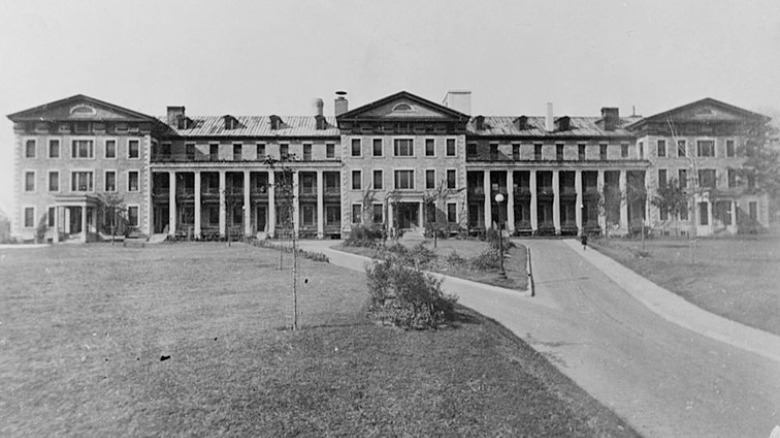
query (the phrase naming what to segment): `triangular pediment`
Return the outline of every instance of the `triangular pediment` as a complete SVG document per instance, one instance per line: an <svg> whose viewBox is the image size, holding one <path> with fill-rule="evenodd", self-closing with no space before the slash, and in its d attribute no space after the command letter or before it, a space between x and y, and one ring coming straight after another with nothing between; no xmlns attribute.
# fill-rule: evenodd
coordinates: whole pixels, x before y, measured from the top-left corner
<svg viewBox="0 0 780 438"><path fill-rule="evenodd" d="M107 121L113 120L120 121L155 121L154 118L138 112L83 95L77 95L71 97L42 105L9 115L8 118L15 122L24 121Z"/></svg>
<svg viewBox="0 0 780 438"><path fill-rule="evenodd" d="M340 120L379 120L383 119L400 120L421 120L464 121L468 119L467 115L407 92L403 91L349 111L337 117Z"/></svg>
<svg viewBox="0 0 780 438"><path fill-rule="evenodd" d="M758 121L769 120L766 116L737 107L711 98L706 98L701 100L666 111L640 120L634 124L638 126L646 123L657 122L668 123L669 121L681 123L700 123Z"/></svg>

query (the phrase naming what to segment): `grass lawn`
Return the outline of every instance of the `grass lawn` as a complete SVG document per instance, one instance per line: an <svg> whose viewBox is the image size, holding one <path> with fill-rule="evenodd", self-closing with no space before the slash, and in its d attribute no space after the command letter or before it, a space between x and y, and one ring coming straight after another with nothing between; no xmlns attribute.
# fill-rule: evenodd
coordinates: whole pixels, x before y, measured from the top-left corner
<svg viewBox="0 0 780 438"><path fill-rule="evenodd" d="M104 245L64 245L32 250L0 250L0 436L285 436L636 436L633 430L558 372L544 358L499 325L462 308L461 321L455 328L425 332L407 332L374 325L365 318L365 276L323 263L301 260L301 331L281 330L290 322L289 271L278 271L279 252L250 246L201 243L149 246L141 250Z"/></svg>
<svg viewBox="0 0 780 438"><path fill-rule="evenodd" d="M504 265L507 278L500 277L497 271L482 271L474 269L467 265L451 266L446 262L446 258L454 251L466 260L478 257L490 245L486 242L475 240L444 239L438 240L436 249L433 245L433 239L425 240L427 248L435 252L437 259L433 267L429 270L482 283L523 291L528 290L528 279L526 267L526 247L513 241L515 247L509 249ZM352 247L341 244L334 249L370 257L377 257L378 253L374 248ZM397 242L410 248L420 243L419 241L406 241L402 239ZM388 242L388 246L392 244Z"/></svg>
<svg viewBox="0 0 780 438"><path fill-rule="evenodd" d="M780 253L780 237L774 236L747 237L714 239L697 239L694 248L694 264L691 263L687 240L650 240L646 242L647 257L640 257L641 241L599 239L592 242L594 247L619 261L633 270L706 310L744 324L780 335Z"/></svg>

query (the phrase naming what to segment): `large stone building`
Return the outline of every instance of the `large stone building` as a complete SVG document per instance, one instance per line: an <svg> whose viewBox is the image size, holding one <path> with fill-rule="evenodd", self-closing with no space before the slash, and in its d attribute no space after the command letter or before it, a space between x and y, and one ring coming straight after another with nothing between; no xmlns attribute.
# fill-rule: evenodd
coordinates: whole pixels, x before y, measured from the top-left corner
<svg viewBox="0 0 780 438"><path fill-rule="evenodd" d="M708 235L753 230L769 225L767 196L739 169L745 160L742 151L748 135L769 118L708 98L649 117L621 117L617 108L602 108L599 117L554 116L551 104L543 117L470 115L470 92L448 92L442 105L403 91L349 111L343 93L335 99L335 117L325 117L321 99L309 116L192 116L182 107L168 107L166 117L153 117L81 94L9 115L15 130L15 210L12 214L12 234L18 238L91 241L106 238L117 218L106 205L108 194L122 201L123 233L159 234L202 239L295 233L301 236L322 238L348 234L355 224L375 224L391 233L400 230L415 232L434 223L447 229L479 232L498 224L517 234L629 233L645 226L660 233ZM666 184L680 184L690 193L690 207L672 215L655 207L649 200ZM500 192L505 201L495 202Z"/></svg>

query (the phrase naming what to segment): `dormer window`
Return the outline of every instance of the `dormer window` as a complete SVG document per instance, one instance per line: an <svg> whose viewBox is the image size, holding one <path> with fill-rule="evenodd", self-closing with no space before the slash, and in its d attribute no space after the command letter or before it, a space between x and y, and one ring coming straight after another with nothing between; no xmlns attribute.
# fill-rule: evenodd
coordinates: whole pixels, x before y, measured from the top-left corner
<svg viewBox="0 0 780 438"><path fill-rule="evenodd" d="M327 122L324 116L320 115L316 115L318 116L315 116L316 125L316 129L319 130L323 130L327 128Z"/></svg>
<svg viewBox="0 0 780 438"><path fill-rule="evenodd" d="M485 129L485 125L484 123L485 119L484 116L480 116L482 115L475 117L475 122L477 131L478 130L483 130Z"/></svg>
<svg viewBox="0 0 780 438"><path fill-rule="evenodd" d="M520 116L515 119L514 122L515 127L519 130L525 130L529 128L528 123L528 117L526 116Z"/></svg>
<svg viewBox="0 0 780 438"><path fill-rule="evenodd" d="M274 130L282 129L283 121L280 117L275 115L271 115L270 118L271 129Z"/></svg>
<svg viewBox="0 0 780 438"><path fill-rule="evenodd" d="M230 115L225 115L224 117L223 115L225 129L228 130L236 129L240 127L238 120L234 117Z"/></svg>
<svg viewBox="0 0 780 438"><path fill-rule="evenodd" d="M192 125L192 119L191 119L187 117L179 117L177 121L177 125L178 129L189 129ZM233 129L231 128L226 128L229 129Z"/></svg>
<svg viewBox="0 0 780 438"><path fill-rule="evenodd" d="M410 111L413 109L412 108L409 104L405 103L399 103L393 107L393 112L399 111L403 112L404 111Z"/></svg>
<svg viewBox="0 0 780 438"><path fill-rule="evenodd" d="M558 118L555 123L556 123L558 132L559 131L566 131L570 130L570 117L566 116L565 116Z"/></svg>

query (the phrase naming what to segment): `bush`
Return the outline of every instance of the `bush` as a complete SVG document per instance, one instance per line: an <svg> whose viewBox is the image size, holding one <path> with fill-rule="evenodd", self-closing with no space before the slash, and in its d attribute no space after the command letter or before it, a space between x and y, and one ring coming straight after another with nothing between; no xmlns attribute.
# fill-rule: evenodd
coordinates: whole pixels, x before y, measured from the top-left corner
<svg viewBox="0 0 780 438"><path fill-rule="evenodd" d="M454 305L458 299L453 295L445 295L441 288L442 281L429 274L424 273L407 265L397 257L389 257L384 260L366 265L366 271L368 290L371 297L370 313L381 320L401 327L417 329L435 328L440 324L452 319L454 315Z"/></svg>
<svg viewBox="0 0 780 438"><path fill-rule="evenodd" d="M458 267L464 265L466 261L456 250L452 250L452 252L447 256L445 260L448 265L452 267Z"/></svg>
<svg viewBox="0 0 780 438"><path fill-rule="evenodd" d="M501 239L499 235L499 231L492 228L487 230L485 237L486 241L490 244L490 248L494 249L499 250L502 242L503 241L504 250L515 247L514 243L507 238Z"/></svg>
<svg viewBox="0 0 780 438"><path fill-rule="evenodd" d="M501 258L501 254L500 250L493 248L488 248L481 253L478 257L471 259L471 264L474 269L481 271L485 271L496 270L500 268Z"/></svg>
<svg viewBox="0 0 780 438"><path fill-rule="evenodd" d="M375 247L380 242L384 242L386 239L386 232L383 224L375 224L371 226L355 225L344 243L345 246L360 247Z"/></svg>

